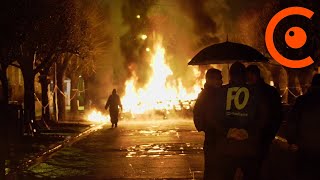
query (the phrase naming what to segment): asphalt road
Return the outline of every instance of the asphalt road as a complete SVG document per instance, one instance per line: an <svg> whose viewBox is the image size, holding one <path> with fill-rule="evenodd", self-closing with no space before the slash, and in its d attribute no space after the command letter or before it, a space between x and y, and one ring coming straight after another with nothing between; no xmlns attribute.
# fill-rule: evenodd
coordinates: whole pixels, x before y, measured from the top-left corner
<svg viewBox="0 0 320 180"><path fill-rule="evenodd" d="M29 168L28 170L20 173L19 179L30 179L43 178L48 179L52 178L65 179L201 179L203 175L203 152L202 147L204 134L196 131L191 119L151 119L147 120L136 120L120 121L118 127L112 129L109 123L99 130L71 145L63 148L41 163Z"/></svg>
<svg viewBox="0 0 320 180"><path fill-rule="evenodd" d="M148 120L124 120L119 122L118 128L111 128L111 123L104 125L102 129L91 133L87 136L83 137L78 141L68 146L63 147L41 163L31 167L27 170L19 173L19 176L15 179L74 179L78 180L85 179L146 179L202 179L203 173L203 147L204 134L196 131L192 119L157 119L148 118ZM286 151L287 144L277 141L270 149L269 157L264 164L263 172L265 180L275 180L292 179L295 161L294 154Z"/></svg>

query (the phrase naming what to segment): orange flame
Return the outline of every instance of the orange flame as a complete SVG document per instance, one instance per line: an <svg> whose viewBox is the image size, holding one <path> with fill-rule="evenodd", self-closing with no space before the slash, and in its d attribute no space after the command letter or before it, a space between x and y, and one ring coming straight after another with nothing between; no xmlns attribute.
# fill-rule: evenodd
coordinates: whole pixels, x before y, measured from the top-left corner
<svg viewBox="0 0 320 180"><path fill-rule="evenodd" d="M175 83L168 80L169 76L173 75L173 73L169 66L166 64L165 53L165 49L162 45L161 40L155 44L154 49L154 53L151 60L150 66L153 72L148 82L144 88L136 89L136 77L134 73L132 78L126 81L125 95L122 97L122 101L123 107L124 112L130 112L134 114L141 114L147 111L154 110L167 110L172 109L177 106L183 101L190 101L196 99L201 89L203 82L198 82L194 85L193 90L190 94L183 85L181 79L177 79ZM201 73L197 68L193 67L194 76L199 77Z"/></svg>
<svg viewBox="0 0 320 180"><path fill-rule="evenodd" d="M109 119L109 117L105 115L104 116L101 112L94 109L95 110L93 110L88 114L86 119L91 122L96 123L107 123Z"/></svg>

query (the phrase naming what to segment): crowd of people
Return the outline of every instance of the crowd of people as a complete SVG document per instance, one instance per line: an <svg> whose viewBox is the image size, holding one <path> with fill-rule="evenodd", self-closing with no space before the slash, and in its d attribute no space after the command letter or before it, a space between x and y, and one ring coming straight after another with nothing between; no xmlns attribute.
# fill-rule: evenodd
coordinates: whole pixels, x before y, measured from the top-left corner
<svg viewBox="0 0 320 180"><path fill-rule="evenodd" d="M205 164L204 179L209 180L231 180L235 179L252 180L257 180L262 179L261 174L262 165L268 157L271 144L277 133L283 119L282 112L281 98L276 88L265 83L260 74L260 69L255 65L250 65L246 68L241 62L236 62L229 68L229 83L223 86L221 71L213 68L209 69L206 74L206 82L202 91L199 95L193 110L194 116L194 123L197 130L205 132L204 148ZM299 158L298 165L297 179L305 179L307 176L310 179L318 179L316 169L320 170L319 161L320 144L318 143L320 139L320 124L318 121L317 110L320 110L320 75L318 74L313 77L312 85L309 92L297 99L292 111L286 138L288 139L289 144L289 150L297 152Z"/></svg>

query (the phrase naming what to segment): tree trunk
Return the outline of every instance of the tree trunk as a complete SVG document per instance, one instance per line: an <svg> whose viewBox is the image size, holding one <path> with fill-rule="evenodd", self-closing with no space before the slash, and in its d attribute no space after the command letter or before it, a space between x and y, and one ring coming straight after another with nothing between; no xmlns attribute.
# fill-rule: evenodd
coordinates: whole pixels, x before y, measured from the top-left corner
<svg viewBox="0 0 320 180"><path fill-rule="evenodd" d="M78 111L78 105L77 100L78 100L77 96L78 92L77 93L78 86L77 88L78 84L78 77L75 73L70 75L71 81L71 98L72 98L70 103L71 107L70 106L71 112L72 113L77 113Z"/></svg>
<svg viewBox="0 0 320 180"><path fill-rule="evenodd" d="M92 101L91 97L90 96L90 92L88 82L88 78L84 78L83 81L84 79L84 89L86 89L86 91L84 91L84 107L85 111L90 110L88 109L92 108L93 105L94 107L94 102L91 103L93 104L89 104L90 100Z"/></svg>
<svg viewBox="0 0 320 180"><path fill-rule="evenodd" d="M6 75L7 69L7 67L3 67L2 65L2 70L0 72L0 77L2 86L3 96L3 103L8 104L9 102L9 93L8 95L9 89L8 80Z"/></svg>
<svg viewBox="0 0 320 180"><path fill-rule="evenodd" d="M2 100L1 98L0 107L1 115L2 119L0 123L1 127L0 128L0 142L2 147L5 147L0 149L0 179L5 179L5 158L8 153L8 127L8 114L6 109L9 102L8 91L8 80L6 74L7 67L3 67L2 65L2 68L0 72L0 77L2 86L3 98Z"/></svg>
<svg viewBox="0 0 320 180"><path fill-rule="evenodd" d="M60 121L64 121L65 119L65 97L63 93L64 93L64 71L60 70L61 71L57 71L57 83L58 91L57 95L58 101L58 120Z"/></svg>
<svg viewBox="0 0 320 180"><path fill-rule="evenodd" d="M55 120L56 122L58 121L58 117L57 112L58 114L57 103L57 94L58 92L56 86L57 82L56 84L56 72L53 79L54 87L53 102L53 108ZM56 67L55 68L56 70Z"/></svg>
<svg viewBox="0 0 320 180"><path fill-rule="evenodd" d="M58 91L57 95L58 103L58 117L59 121L64 120L65 120L65 97L63 93L64 93L64 83L65 73L70 60L73 56L73 54L68 53L67 52L57 64L56 74Z"/></svg>
<svg viewBox="0 0 320 180"><path fill-rule="evenodd" d="M273 67L273 69L271 66L270 70L271 74L274 84L274 85L278 91L279 93L280 91L280 77L279 79L280 71L281 69L277 67Z"/></svg>
<svg viewBox="0 0 320 180"><path fill-rule="evenodd" d="M312 82L313 75L315 72L315 68L313 67L306 67L308 68L300 69L298 73L298 77L302 93L306 93L311 85L311 80Z"/></svg>
<svg viewBox="0 0 320 180"><path fill-rule="evenodd" d="M34 122L36 117L35 116L35 102L34 91L35 93L34 85L34 81L33 66L32 61L28 61L32 63L28 63L25 63L22 67L22 72L24 80L24 118L25 122L33 124L32 122ZM33 129L30 130L36 129L35 128L35 126L32 126ZM26 59L26 62L29 60L27 59Z"/></svg>
<svg viewBox="0 0 320 180"><path fill-rule="evenodd" d="M45 72L41 72L39 77L39 81L41 85L41 95L42 99L41 99L43 107L42 108L42 118L45 123L49 122L50 120L50 110L48 94L48 88L49 82L47 78L47 73Z"/></svg>
<svg viewBox="0 0 320 180"><path fill-rule="evenodd" d="M296 96L300 94L297 90L296 85L296 72L293 70L291 70L287 69L288 79L288 104L294 104L295 102Z"/></svg>
<svg viewBox="0 0 320 180"><path fill-rule="evenodd" d="M0 128L0 146L1 144L0 153L0 179L5 179L5 161L8 154L9 149L8 132L8 115L7 104L1 102L0 105L0 113L2 118L0 122L1 127Z"/></svg>

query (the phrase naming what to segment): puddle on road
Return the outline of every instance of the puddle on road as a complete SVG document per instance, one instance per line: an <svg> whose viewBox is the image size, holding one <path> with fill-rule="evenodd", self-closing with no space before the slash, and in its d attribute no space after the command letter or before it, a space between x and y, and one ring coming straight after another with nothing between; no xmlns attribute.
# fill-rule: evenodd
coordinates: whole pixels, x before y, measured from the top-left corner
<svg viewBox="0 0 320 180"><path fill-rule="evenodd" d="M125 156L128 157L132 157L137 153L135 152L130 152Z"/></svg>
<svg viewBox="0 0 320 180"><path fill-rule="evenodd" d="M153 136L168 135L172 135L179 136L180 131L181 132L185 132L198 133L197 131L191 130L187 130L187 131L179 129L180 128L176 128L172 129L159 130L155 129L139 130L130 130L126 132L126 135L131 136L138 136L142 135L147 136Z"/></svg>
<svg viewBox="0 0 320 180"><path fill-rule="evenodd" d="M158 157L162 156L169 157L175 155L179 155L184 156L188 154L197 154L202 153L202 144L182 143L172 143L168 144L145 144L133 146L128 147L126 150L127 152L126 157L130 158L133 157Z"/></svg>
<svg viewBox="0 0 320 180"><path fill-rule="evenodd" d="M140 134L139 135L151 136L155 136L166 135L175 134L178 132L175 130L164 130L166 131L160 130L140 130L140 131L133 133L135 132L128 134L131 135L136 135Z"/></svg>
<svg viewBox="0 0 320 180"><path fill-rule="evenodd" d="M158 132L154 130L140 130L139 133L141 134L148 135L151 134L149 135L154 135Z"/></svg>

